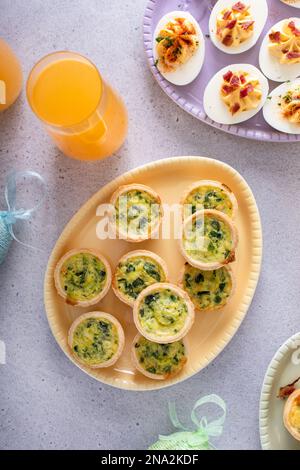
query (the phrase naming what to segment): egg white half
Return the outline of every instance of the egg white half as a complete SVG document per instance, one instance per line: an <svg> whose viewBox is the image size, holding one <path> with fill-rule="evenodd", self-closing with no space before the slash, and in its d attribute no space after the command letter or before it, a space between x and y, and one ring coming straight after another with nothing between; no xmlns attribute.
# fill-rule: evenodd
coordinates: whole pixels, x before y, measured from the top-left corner
<svg viewBox="0 0 300 470"><path fill-rule="evenodd" d="M205 54L205 40L200 26L194 17L189 13L185 11L173 11L162 17L155 29L153 39L153 53L154 61L158 60L158 56L156 48L157 43L156 38L169 21L176 18L187 18L195 27L199 41L199 46L197 50L187 62L179 66L177 70L170 72L162 72L158 69L162 76L171 83L182 86L191 83L199 74L203 65Z"/></svg>
<svg viewBox="0 0 300 470"><path fill-rule="evenodd" d="M296 8L300 8L300 0L281 0L281 2L292 7Z"/></svg>
<svg viewBox="0 0 300 470"><path fill-rule="evenodd" d="M282 31L285 22L295 21L296 27L300 29L300 18L287 18L277 23L269 30L264 39L262 43L259 55L259 61L260 67L265 76L266 76L271 80L278 82L284 82L288 80L293 80L300 76L300 63L296 64L280 64L278 59L270 53L268 46L270 44L269 35L272 31Z"/></svg>
<svg viewBox="0 0 300 470"><path fill-rule="evenodd" d="M286 118L282 114L282 108L277 104L281 102L280 96L284 96L287 92L297 86L300 86L300 79L296 79L295 81L284 83L279 86L271 92L264 106L263 111L264 118L268 124L277 130L281 132L292 134L300 134L300 125L292 123Z"/></svg>
<svg viewBox="0 0 300 470"><path fill-rule="evenodd" d="M216 31L217 18L220 12L226 8L232 7L239 0L219 0L215 5L211 13L209 21L209 28L211 40L216 47L222 51L229 54L237 54L245 52L254 46L258 40L266 23L268 16L268 5L266 0L241 0L246 6L250 6L252 16L255 22L253 35L246 41L235 47L231 47L223 45L217 36Z"/></svg>
<svg viewBox="0 0 300 470"><path fill-rule="evenodd" d="M250 119L261 110L268 96L269 90L269 85L267 80L264 76L255 66L248 64L233 64L225 67L215 74L208 84L205 90L203 100L204 109L208 117L214 121L223 124L230 125L240 123ZM234 73L242 71L246 72L258 78L261 86L262 94L261 102L257 108L232 115L222 99L220 93L223 82L223 75L230 70Z"/></svg>

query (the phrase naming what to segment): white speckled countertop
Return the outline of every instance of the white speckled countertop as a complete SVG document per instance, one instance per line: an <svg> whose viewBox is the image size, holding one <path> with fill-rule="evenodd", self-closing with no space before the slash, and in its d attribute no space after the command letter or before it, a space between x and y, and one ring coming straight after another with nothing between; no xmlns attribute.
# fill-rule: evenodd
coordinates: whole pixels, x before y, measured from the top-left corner
<svg viewBox="0 0 300 470"><path fill-rule="evenodd" d="M37 170L46 178L49 189L49 196L46 204L25 231L26 240L42 248L42 254L31 251L15 243L6 261L0 268L0 339L5 341L7 349L7 364L0 367L0 449L7 449L119 449L145 448L156 439L158 432L166 434L172 431L167 412L167 399L180 400L186 416L198 396L214 392L219 394L228 402L228 415L223 436L215 443L222 449L259 449L258 410L260 390L266 368L275 351L287 337L299 330L300 272L299 228L300 222L300 144L264 144L238 139L209 128L181 110L165 96L149 72L144 55L142 40L142 17L146 2L130 0L1 0L0 33L13 47L21 59L25 76L40 57L53 50L70 49L83 53L97 63L102 72L123 95L129 109L130 125L128 138L122 149L114 156L102 162L82 163L63 156L54 146L30 110L23 95L13 107L0 116L0 208L4 207L4 185L6 173L13 168ZM63 227L82 204L104 184L125 171L147 162L175 155L201 155L217 158L235 167L245 178L253 189L261 214L264 232L264 253L262 274L253 303L243 324L231 343L209 367L184 383L158 392L135 393L114 389L97 382L85 375L66 358L57 345L49 329L43 307L43 278L48 256Z"/></svg>

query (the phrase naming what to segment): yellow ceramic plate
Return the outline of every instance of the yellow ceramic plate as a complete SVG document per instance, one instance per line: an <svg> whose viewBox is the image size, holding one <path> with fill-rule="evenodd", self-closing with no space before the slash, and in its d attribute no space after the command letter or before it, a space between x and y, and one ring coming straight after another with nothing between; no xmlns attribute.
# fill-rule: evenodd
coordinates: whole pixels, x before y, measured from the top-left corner
<svg viewBox="0 0 300 470"><path fill-rule="evenodd" d="M99 204L107 203L112 193L122 184L141 183L150 186L160 194L164 203L177 203L185 189L194 182L201 179L217 180L229 186L236 195L239 206L237 222L240 238L236 261L232 266L237 278L237 289L232 299L226 307L215 312L196 313L195 323L187 337L189 356L187 365L180 374L166 381L154 381L135 371L130 358L130 350L132 341L137 332L133 322L131 308L119 301L112 291L93 308L108 312L116 316L124 327L126 342L123 354L116 364L110 368L94 370L75 364L89 375L102 382L121 388L132 390L144 390L159 389L184 380L198 372L212 361L226 346L237 330L246 314L255 291L260 272L262 252L262 236L259 212L253 195L245 180L231 167L217 160L198 157L178 157L156 161L122 175L101 189L87 202L82 207L66 226L55 246L49 260L45 277L44 294L47 316L53 335L66 355L74 362L67 344L68 329L75 318L88 310L76 308L65 304L56 292L53 277L55 266L61 256L69 249L83 247L99 249L106 257L114 269L120 257L136 248L131 244L122 240L99 240L96 235L96 227L101 218L95 214ZM140 243L138 248L154 251L167 262L171 282L177 282L184 260L180 253L177 240L152 240Z"/></svg>

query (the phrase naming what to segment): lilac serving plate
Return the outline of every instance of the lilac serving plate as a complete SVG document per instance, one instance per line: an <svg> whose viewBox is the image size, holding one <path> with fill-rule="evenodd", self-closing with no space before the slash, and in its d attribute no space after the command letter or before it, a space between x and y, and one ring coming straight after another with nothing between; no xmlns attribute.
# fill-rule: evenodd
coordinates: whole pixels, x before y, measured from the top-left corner
<svg viewBox="0 0 300 470"><path fill-rule="evenodd" d="M265 122L262 111L246 122L236 125L221 125L208 118L203 110L203 94L207 83L218 70L233 63L249 63L259 67L258 60L260 45L267 31L276 23L282 19L295 16L296 10L278 0L268 0L269 12L267 23L256 45L250 50L244 53L236 55L227 55L216 48L208 37L209 33L208 23L211 10L216 1L210 0L148 0L143 22L144 44L148 60L152 73L161 87L169 97L185 110L200 120L214 127L234 135L263 141L290 142L300 141L300 135L287 134L276 131ZM206 40L206 55L203 67L197 78L190 84L182 87L171 84L162 77L154 64L152 48L153 36L156 25L163 15L174 10L189 11L199 22ZM270 81L270 90L279 85Z"/></svg>

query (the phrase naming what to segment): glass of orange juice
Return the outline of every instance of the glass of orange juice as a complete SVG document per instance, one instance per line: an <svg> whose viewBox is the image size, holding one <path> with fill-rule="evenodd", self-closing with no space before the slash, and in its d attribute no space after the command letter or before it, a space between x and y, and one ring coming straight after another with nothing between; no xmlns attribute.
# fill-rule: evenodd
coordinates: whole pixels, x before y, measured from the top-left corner
<svg viewBox="0 0 300 470"><path fill-rule="evenodd" d="M0 112L6 109L13 104L19 95L21 91L22 87L22 72L19 60L18 59L13 51L10 47L4 40L0 38Z"/></svg>
<svg viewBox="0 0 300 470"><path fill-rule="evenodd" d="M27 83L27 97L32 110L43 123L46 129L61 151L68 156L83 160L95 160L104 158L114 153L124 142L127 132L128 121L126 108L120 96L104 81L95 65L81 54L65 51L50 54L41 59L31 70Z"/></svg>

